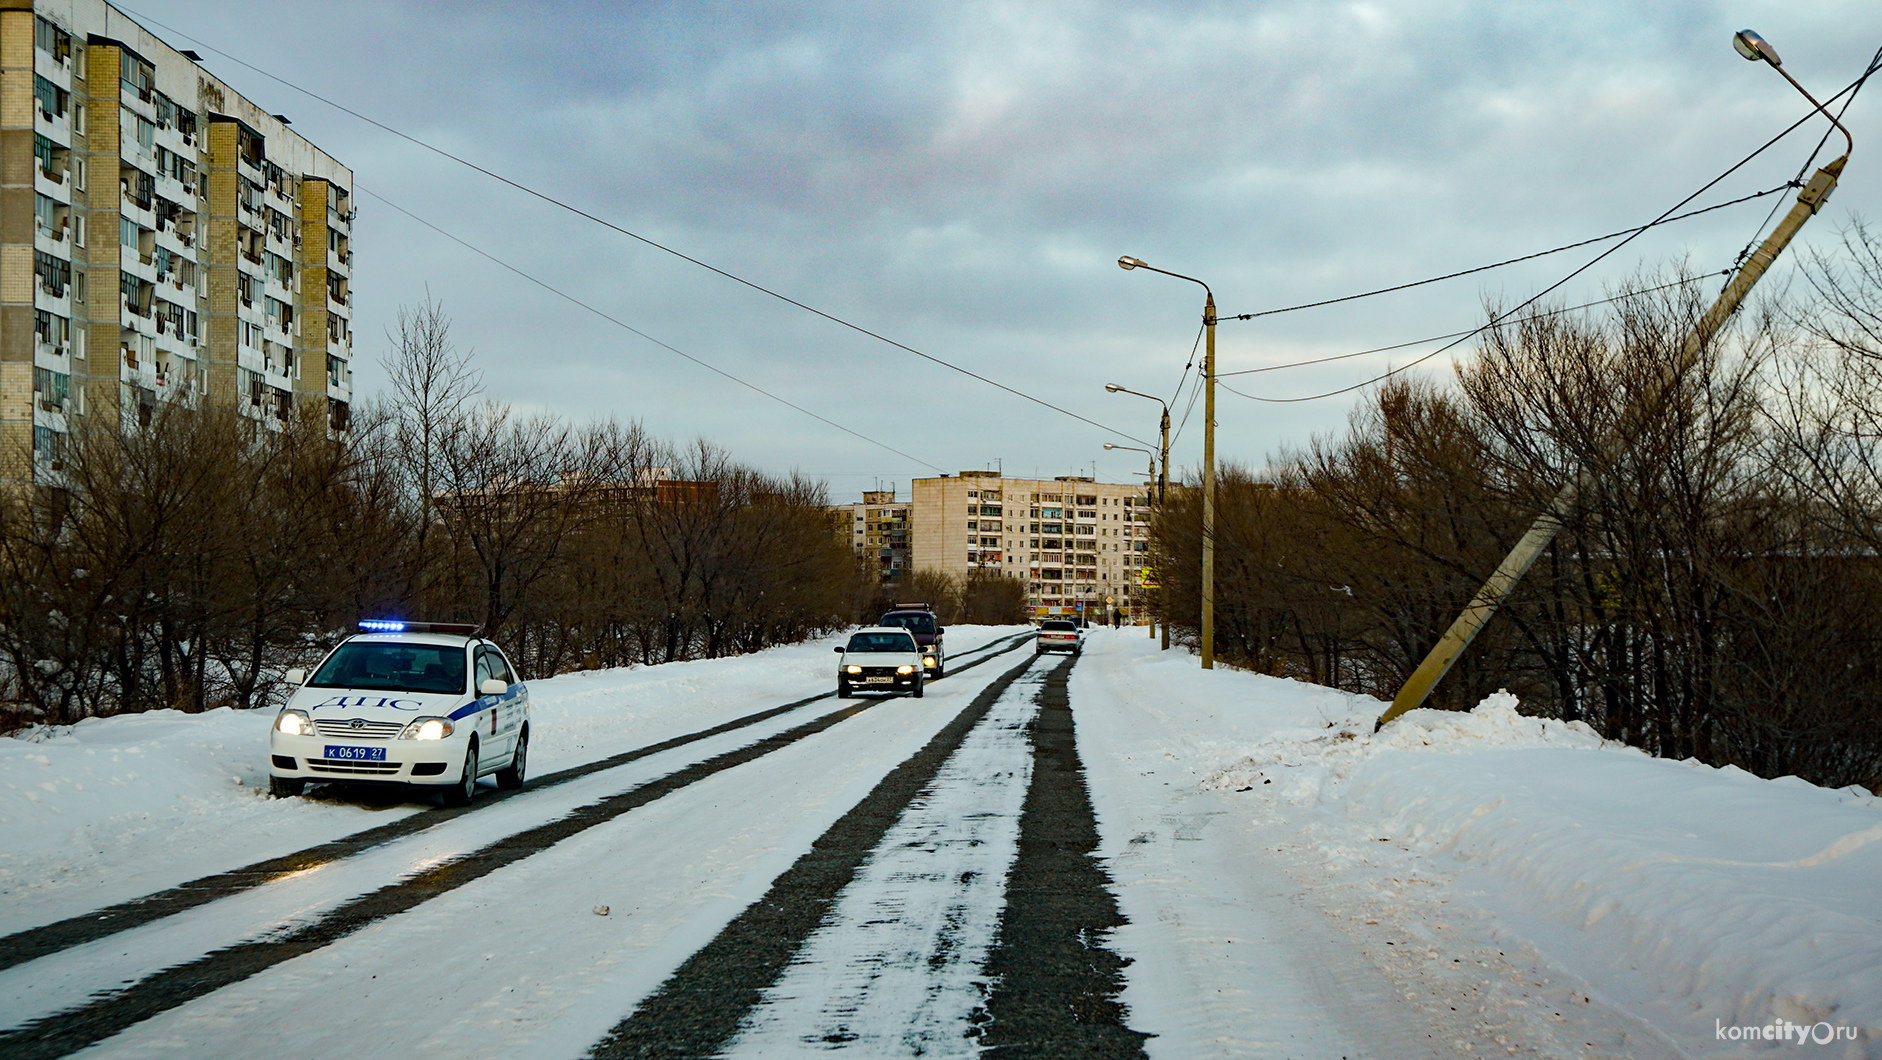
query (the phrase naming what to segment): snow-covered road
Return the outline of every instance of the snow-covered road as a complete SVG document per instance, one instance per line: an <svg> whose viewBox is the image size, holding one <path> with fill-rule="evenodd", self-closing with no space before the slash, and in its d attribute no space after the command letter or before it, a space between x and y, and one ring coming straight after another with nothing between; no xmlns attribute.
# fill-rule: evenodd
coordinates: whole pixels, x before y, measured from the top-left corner
<svg viewBox="0 0 1882 1060"><path fill-rule="evenodd" d="M152 1057L732 1055L966 1056L1041 1031L1036 1007L1105 1054L1164 1057L1689 1056L1882 1056L1882 800L1651 759L1492 702L1472 715L1419 716L1371 737L1372 700L1231 671L1206 672L1134 631L1092 630L1082 659L1034 658L1021 629L951 629L955 670L920 699L834 701L827 642L747 657L532 681L537 729L531 786L460 813L344 791L280 801L262 795L265 715L117 717L0 745L0 1056ZM1749 1039L1762 1026L1844 1035L1822 1046ZM1055 929L1076 957L1053 956ZM1732 818L1706 816L1726 797Z"/></svg>

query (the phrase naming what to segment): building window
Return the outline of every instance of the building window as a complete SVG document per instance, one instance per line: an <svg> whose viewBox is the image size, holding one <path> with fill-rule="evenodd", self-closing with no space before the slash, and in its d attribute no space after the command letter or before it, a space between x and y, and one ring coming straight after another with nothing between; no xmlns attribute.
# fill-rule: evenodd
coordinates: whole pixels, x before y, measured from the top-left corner
<svg viewBox="0 0 1882 1060"><path fill-rule="evenodd" d="M42 76L34 74L34 94L43 116L49 119L65 116L69 94Z"/></svg>

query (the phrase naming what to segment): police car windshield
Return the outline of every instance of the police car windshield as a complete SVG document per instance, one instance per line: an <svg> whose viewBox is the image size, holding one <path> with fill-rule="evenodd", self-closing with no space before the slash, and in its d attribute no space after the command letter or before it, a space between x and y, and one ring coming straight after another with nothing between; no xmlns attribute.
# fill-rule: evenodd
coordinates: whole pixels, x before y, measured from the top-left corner
<svg viewBox="0 0 1882 1060"><path fill-rule="evenodd" d="M353 641L342 645L320 667L306 684L317 687L446 693L463 693L465 689L465 650L460 646L363 641Z"/></svg>
<svg viewBox="0 0 1882 1060"><path fill-rule="evenodd" d="M896 626L905 628L918 633L933 633L935 628L935 618L929 613L911 613L909 614L893 614L885 616L882 624L886 626Z"/></svg>
<svg viewBox="0 0 1882 1060"><path fill-rule="evenodd" d="M912 652L916 649L911 637L905 633L859 633L852 636L845 650L849 652Z"/></svg>

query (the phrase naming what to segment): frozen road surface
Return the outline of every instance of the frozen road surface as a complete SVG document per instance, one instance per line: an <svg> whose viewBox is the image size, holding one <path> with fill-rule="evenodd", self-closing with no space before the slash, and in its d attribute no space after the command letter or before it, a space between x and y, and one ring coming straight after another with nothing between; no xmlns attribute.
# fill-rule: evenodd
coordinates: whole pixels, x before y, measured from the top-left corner
<svg viewBox="0 0 1882 1060"><path fill-rule="evenodd" d="M952 629L952 671L922 696L837 700L825 642L738 658L534 681L533 778L515 794L487 788L469 810L444 810L412 795L330 787L282 801L263 795L266 716L225 711L105 719L0 745L0 1057L221 1058L975 1056L1395 1058L1492 1057L1880 1056L1882 801L1651 759L1493 701L1472 714L1415 718L1374 738L1363 721L1379 704L1325 689L1197 666L1134 631L1092 630L1082 657L1037 656L1024 628ZM1781 845L1748 862L1703 856L1754 838L1706 830L1707 807L1732 794ZM1778 1023L1833 1035L1792 1045L1721 1034ZM1633 798L1659 807L1661 832L1641 833ZM1579 820L1542 816L1578 799L1593 805ZM1563 885L1548 853L1570 858L1581 878ZM1778 944L1801 932L1818 940L1805 951Z"/></svg>

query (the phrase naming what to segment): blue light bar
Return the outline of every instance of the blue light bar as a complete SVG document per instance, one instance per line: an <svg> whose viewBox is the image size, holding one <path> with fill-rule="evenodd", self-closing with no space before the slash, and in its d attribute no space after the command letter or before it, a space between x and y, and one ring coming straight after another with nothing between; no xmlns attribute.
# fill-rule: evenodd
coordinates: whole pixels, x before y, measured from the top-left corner
<svg viewBox="0 0 1882 1060"><path fill-rule="evenodd" d="M363 632L403 632L406 628L406 623L396 620L360 620L357 627Z"/></svg>

